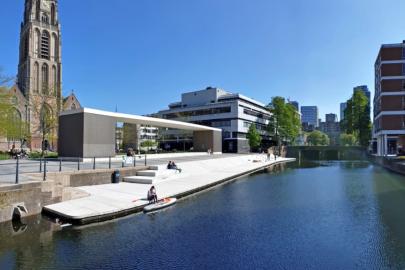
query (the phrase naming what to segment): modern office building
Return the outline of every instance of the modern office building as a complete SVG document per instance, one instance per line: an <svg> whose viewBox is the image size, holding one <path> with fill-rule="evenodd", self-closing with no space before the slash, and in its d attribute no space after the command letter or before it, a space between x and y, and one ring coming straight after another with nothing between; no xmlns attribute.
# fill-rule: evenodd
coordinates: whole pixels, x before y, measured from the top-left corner
<svg viewBox="0 0 405 270"><path fill-rule="evenodd" d="M330 114L326 114L325 117L325 121L330 123L334 123L337 122L337 115L332 113L328 113Z"/></svg>
<svg viewBox="0 0 405 270"><path fill-rule="evenodd" d="M125 152L129 147L136 151L145 150L145 148L143 145L146 141L150 141L154 143L158 142L158 134L159 128L146 125L134 124L128 123L124 123L120 129L121 133L121 144L119 144ZM154 149L155 146L151 147L148 147Z"/></svg>
<svg viewBox="0 0 405 270"><path fill-rule="evenodd" d="M382 45L378 54L375 64L375 84L374 107L374 116L373 137L375 145L372 147L376 150L376 154L382 156L389 155L393 155L404 150L405 140L405 40L401 43L395 44L386 44Z"/></svg>
<svg viewBox="0 0 405 270"><path fill-rule="evenodd" d="M294 106L299 113L299 103L296 101L289 101L288 103Z"/></svg>
<svg viewBox="0 0 405 270"><path fill-rule="evenodd" d="M209 87L203 90L183 93L181 97L181 101L170 104L168 109L160 111L154 115L156 117L173 120L183 121L222 129L223 148L223 152L235 152L242 153L250 150L246 136L250 125L254 124L261 135L263 140L262 144L264 148L271 143L267 131L269 122L271 115L264 104L240 94L228 92L218 88ZM190 134L170 129L162 132L163 147L189 148L192 144Z"/></svg>
<svg viewBox="0 0 405 270"><path fill-rule="evenodd" d="M344 116L346 108L347 108L347 102L342 102L344 103L340 103L340 119L339 119L340 121L344 120L345 116Z"/></svg>
<svg viewBox="0 0 405 270"><path fill-rule="evenodd" d="M340 123L338 122L337 115L332 113L325 115L325 122L321 122L320 125L319 129L330 137L330 145L337 145L339 144L340 130Z"/></svg>
<svg viewBox="0 0 405 270"><path fill-rule="evenodd" d="M316 106L301 106L301 123L303 124L304 128L305 126L317 128L319 125L319 121L318 123L319 116L318 107Z"/></svg>

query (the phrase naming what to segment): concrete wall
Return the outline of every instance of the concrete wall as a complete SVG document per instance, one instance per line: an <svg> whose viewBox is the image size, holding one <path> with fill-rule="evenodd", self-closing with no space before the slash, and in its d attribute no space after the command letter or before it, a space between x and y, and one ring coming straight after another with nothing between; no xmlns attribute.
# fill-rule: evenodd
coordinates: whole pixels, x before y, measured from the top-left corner
<svg viewBox="0 0 405 270"><path fill-rule="evenodd" d="M193 136L193 143L194 151L200 152L204 152L210 149L214 152L222 152L222 132L220 131L194 131Z"/></svg>
<svg viewBox="0 0 405 270"><path fill-rule="evenodd" d="M25 183L17 185L6 186L0 187L0 222L11 221L15 205L23 205L27 208L28 212L27 216L36 215L42 213L42 207L51 204L87 196L86 193L72 188L80 186L97 185L111 183L114 169L102 169L100 170L95 170L76 172L48 173L48 181L42 181L42 174L31 174L30 177L38 182ZM123 177L128 176L135 175L137 170L144 170L148 167L143 166L141 167L131 167L119 169L120 173L120 180L122 181Z"/></svg>
<svg viewBox="0 0 405 270"><path fill-rule="evenodd" d="M115 156L115 133L116 121L111 117L86 113L63 115L59 117L59 155L62 157L78 157L82 158L102 157Z"/></svg>
<svg viewBox="0 0 405 270"><path fill-rule="evenodd" d="M115 139L116 121L111 117L100 115L91 114L85 113L84 117L83 152L83 158L100 157L115 156Z"/></svg>

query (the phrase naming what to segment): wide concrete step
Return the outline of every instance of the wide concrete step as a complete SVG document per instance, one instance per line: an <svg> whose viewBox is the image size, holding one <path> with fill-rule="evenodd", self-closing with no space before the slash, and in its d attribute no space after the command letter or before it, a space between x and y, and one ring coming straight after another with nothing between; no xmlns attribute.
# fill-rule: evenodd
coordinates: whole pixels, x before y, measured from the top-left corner
<svg viewBox="0 0 405 270"><path fill-rule="evenodd" d="M158 171L159 170L159 166L155 165L151 165L153 166L149 166L149 170L151 170Z"/></svg>
<svg viewBox="0 0 405 270"><path fill-rule="evenodd" d="M148 176L155 177L157 175L157 171L153 170L142 170L144 171L139 171L135 174L138 176Z"/></svg>
<svg viewBox="0 0 405 270"><path fill-rule="evenodd" d="M146 184L153 184L156 180L156 178L155 177L141 176L130 176L128 177L124 177L123 180L125 182L131 183Z"/></svg>

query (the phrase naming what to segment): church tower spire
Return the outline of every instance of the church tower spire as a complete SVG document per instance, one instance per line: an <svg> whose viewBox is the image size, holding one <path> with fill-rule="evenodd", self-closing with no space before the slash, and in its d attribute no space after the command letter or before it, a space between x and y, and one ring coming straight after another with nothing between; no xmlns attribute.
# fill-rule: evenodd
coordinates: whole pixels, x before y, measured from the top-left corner
<svg viewBox="0 0 405 270"><path fill-rule="evenodd" d="M30 125L31 133L40 135L41 117L43 111L50 113L57 119L58 115L62 108L62 73L61 50L61 35L58 10L58 0L25 0L25 6L23 19L21 24L19 61L18 70L17 83L19 88L27 100L31 109L28 119Z"/></svg>

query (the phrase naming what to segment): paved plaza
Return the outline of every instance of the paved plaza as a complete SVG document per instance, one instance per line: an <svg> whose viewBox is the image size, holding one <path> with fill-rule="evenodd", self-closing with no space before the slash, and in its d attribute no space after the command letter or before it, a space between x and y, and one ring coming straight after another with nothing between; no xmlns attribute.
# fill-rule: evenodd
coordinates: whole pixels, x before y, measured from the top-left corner
<svg viewBox="0 0 405 270"><path fill-rule="evenodd" d="M171 159L177 162L194 161L216 159L225 157L240 156L240 154L220 154L210 155L201 152L199 153L182 153L160 154L155 154L147 155L147 165L160 165L167 164ZM66 159L62 159L62 163L58 160L48 160L46 166L48 172L58 172L60 169L64 172L74 172L79 170L92 170L94 165L92 159L85 159L78 164L78 160ZM19 160L19 182L23 183L31 180L27 174L34 173L44 172L44 162L39 160L24 160ZM14 184L16 179L16 160L7 160L3 161L0 161L0 186ZM98 158L96 161L96 169L109 169L109 162L108 158ZM111 159L111 168L122 168L123 164L123 157L119 156ZM138 155L136 158L136 166L142 166L145 164L145 155ZM134 166L134 162L131 158L124 162L124 166L127 167Z"/></svg>
<svg viewBox="0 0 405 270"><path fill-rule="evenodd" d="M182 172L174 174L168 178L157 181L154 185L160 198L171 197L175 197L182 194L196 192L215 183L220 183L227 179L231 179L239 175L263 168L279 162L284 162L293 161L294 159L279 158L267 160L265 155L220 155L213 157L209 156L201 157L197 160L176 161ZM118 184L110 184L78 187L78 189L85 197L51 205L45 207L46 210L66 219L79 220L109 215L143 206L148 204L146 197L150 184L144 184L123 182ZM166 171L165 165L160 165L158 171Z"/></svg>

